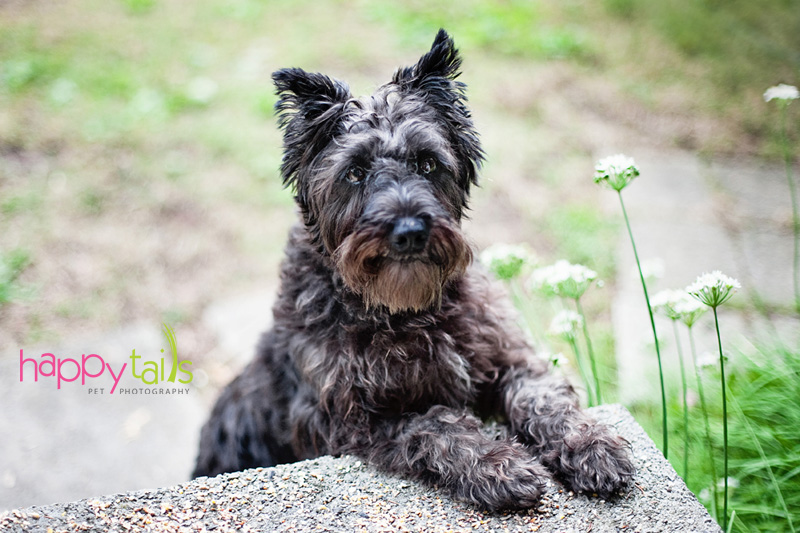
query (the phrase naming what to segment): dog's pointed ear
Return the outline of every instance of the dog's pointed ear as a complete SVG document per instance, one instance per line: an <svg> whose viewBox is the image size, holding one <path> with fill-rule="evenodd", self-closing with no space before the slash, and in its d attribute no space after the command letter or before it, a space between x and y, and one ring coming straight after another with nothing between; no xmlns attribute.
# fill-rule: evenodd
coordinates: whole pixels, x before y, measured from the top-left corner
<svg viewBox="0 0 800 533"><path fill-rule="evenodd" d="M462 185L467 195L471 184L477 183L477 172L483 160L483 152L467 106L465 93L466 85L456 80L460 74L461 58L452 39L444 29L440 29L436 36L429 52L422 56L415 66L398 69L393 76L392 83L397 85L403 94L418 94L435 109L439 112L449 126L449 134L451 142L459 154L459 159L463 162L461 170Z"/></svg>
<svg viewBox="0 0 800 533"><path fill-rule="evenodd" d="M427 82L436 82L440 83L455 80L460 74L461 59L452 39L444 29L440 29L436 36L429 52L422 56L416 65L400 69L395 73L393 82L405 89L422 89Z"/></svg>
<svg viewBox="0 0 800 533"><path fill-rule="evenodd" d="M344 106L352 98L348 86L344 83L321 74L307 72L298 68L290 68L277 71L271 75L277 90L278 100L274 107L279 117L279 125L284 131L284 152L281 170L284 186L293 188L298 203L303 211L307 210L307 191L298 174L303 167L307 166L332 139L340 120Z"/></svg>
<svg viewBox="0 0 800 533"><path fill-rule="evenodd" d="M348 86L344 83L321 74L315 73L310 73L298 68L290 68L276 71L272 76L279 97L276 108L281 119L281 126L284 127L300 113L303 119L310 120L316 119L337 104L342 104L351 98Z"/></svg>

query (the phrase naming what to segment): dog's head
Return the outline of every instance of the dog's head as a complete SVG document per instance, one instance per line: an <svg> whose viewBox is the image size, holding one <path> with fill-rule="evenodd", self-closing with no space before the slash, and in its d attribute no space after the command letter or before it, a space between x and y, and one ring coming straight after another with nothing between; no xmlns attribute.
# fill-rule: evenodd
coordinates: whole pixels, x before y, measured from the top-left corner
<svg viewBox="0 0 800 533"><path fill-rule="evenodd" d="M371 97L353 98L347 85L323 75L308 73L299 69L285 69L272 74L280 98L276 105L284 133L284 156L281 170L285 185L292 187L306 225L315 243L331 261L348 287L362 296L367 306L386 306L390 312L425 309L439 304L444 284L463 274L472 257L459 225L482 158L482 150L465 102L464 84L457 81L461 61L450 37L441 29L430 50L412 67L399 69L388 84L381 86Z"/></svg>

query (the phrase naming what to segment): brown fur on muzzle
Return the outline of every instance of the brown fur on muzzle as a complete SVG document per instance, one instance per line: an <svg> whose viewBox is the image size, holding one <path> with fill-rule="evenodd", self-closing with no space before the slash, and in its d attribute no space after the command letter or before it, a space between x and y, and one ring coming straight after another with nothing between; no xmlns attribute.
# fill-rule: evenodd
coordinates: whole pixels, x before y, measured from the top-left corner
<svg viewBox="0 0 800 533"><path fill-rule="evenodd" d="M362 296L367 307L386 306L391 313L407 310L417 311L440 306L443 286L449 281L463 275L472 260L472 253L458 225L446 219L434 220L425 252L417 258L406 260L395 260L390 257L386 228L367 225L358 229L346 237L334 253L334 260L337 268L349 288Z"/></svg>

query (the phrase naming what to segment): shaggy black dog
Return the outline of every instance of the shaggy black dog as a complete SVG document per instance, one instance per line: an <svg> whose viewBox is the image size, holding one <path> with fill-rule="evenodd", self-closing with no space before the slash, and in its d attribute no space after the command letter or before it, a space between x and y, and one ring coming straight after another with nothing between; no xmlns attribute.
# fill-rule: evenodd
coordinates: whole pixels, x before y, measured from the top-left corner
<svg viewBox="0 0 800 533"><path fill-rule="evenodd" d="M535 357L507 311L505 299L478 269L471 267L472 254L459 225L483 154L465 102L464 85L456 80L461 61L450 37L441 29L430 50L415 66L398 70L391 81L366 98L353 99L346 84L298 69L284 69L273 74L284 137L283 180L294 189L303 224L292 229L281 274L281 288L274 310L274 327L262 337L255 360L224 390L202 432L195 477L271 465L329 454L354 454L384 470L443 488L456 497L486 509L525 508L537 504L550 470L575 490L607 496L628 482L633 471L626 443L580 411L577 396L570 384L547 372L548 364ZM514 438L493 439L482 434L480 417L494 417L505 420Z"/></svg>

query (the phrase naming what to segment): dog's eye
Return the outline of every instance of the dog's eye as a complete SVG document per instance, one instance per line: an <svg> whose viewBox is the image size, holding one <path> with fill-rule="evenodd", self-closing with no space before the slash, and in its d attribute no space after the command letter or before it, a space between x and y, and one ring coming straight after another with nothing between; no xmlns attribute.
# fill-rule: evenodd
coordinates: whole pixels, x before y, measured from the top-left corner
<svg viewBox="0 0 800 533"><path fill-rule="evenodd" d="M421 172L426 175L431 173L436 170L436 161L432 158L427 158L418 166Z"/></svg>
<svg viewBox="0 0 800 533"><path fill-rule="evenodd" d="M366 177L366 173L364 169L358 166L354 166L349 169L346 175L346 179L353 184L357 184L362 182Z"/></svg>

